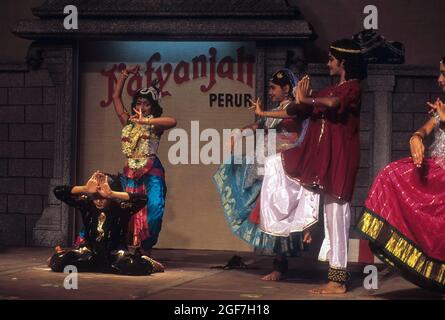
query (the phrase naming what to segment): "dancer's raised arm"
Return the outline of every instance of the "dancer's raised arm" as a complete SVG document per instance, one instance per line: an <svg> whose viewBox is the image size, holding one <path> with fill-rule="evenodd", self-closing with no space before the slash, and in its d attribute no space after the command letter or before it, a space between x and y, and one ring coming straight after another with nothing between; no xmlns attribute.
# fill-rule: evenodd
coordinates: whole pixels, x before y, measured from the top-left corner
<svg viewBox="0 0 445 320"><path fill-rule="evenodd" d="M126 124L130 116L123 104L122 97L123 88L126 81L130 73L135 74L140 70L138 65L122 70L120 75L116 84L115 89L112 96L115 111L123 127Z"/></svg>

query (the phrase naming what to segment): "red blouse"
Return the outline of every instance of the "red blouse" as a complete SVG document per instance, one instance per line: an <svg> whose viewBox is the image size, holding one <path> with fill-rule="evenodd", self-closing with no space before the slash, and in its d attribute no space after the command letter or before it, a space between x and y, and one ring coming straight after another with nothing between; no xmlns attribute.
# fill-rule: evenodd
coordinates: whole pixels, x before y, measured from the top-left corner
<svg viewBox="0 0 445 320"><path fill-rule="evenodd" d="M359 134L361 95L359 80L350 80L340 85L328 87L317 93L316 97L337 97L340 101L340 105L335 108L315 108L312 113L304 141L300 146L282 152L283 165L287 175L305 185L320 188L332 196L348 202L352 199L353 191L360 160Z"/></svg>

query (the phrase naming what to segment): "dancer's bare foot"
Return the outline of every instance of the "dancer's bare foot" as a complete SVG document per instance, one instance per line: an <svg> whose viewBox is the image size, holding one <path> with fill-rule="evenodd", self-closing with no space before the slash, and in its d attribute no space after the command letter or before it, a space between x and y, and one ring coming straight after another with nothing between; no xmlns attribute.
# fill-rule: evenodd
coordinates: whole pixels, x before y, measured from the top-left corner
<svg viewBox="0 0 445 320"><path fill-rule="evenodd" d="M324 295L324 294L328 295L329 294L345 294L347 291L345 284L338 283L336 282L331 281L326 284L310 290L309 289L309 293L314 294Z"/></svg>
<svg viewBox="0 0 445 320"><path fill-rule="evenodd" d="M303 231L303 243L308 244L310 244L312 241L312 239L310 231L307 229Z"/></svg>
<svg viewBox="0 0 445 320"><path fill-rule="evenodd" d="M281 272L277 271L272 271L271 273L266 275L267 276L262 277L261 280L266 281L278 281L282 280L283 276Z"/></svg>

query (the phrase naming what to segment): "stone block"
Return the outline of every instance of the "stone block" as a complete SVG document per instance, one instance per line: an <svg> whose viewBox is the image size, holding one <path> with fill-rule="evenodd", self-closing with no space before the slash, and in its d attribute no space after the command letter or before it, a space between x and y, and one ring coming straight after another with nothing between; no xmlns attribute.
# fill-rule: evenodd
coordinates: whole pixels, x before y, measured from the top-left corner
<svg viewBox="0 0 445 320"><path fill-rule="evenodd" d="M43 100L42 97L42 88L8 88L8 100L9 104L13 105L20 104L18 105L37 104L41 104Z"/></svg>
<svg viewBox="0 0 445 320"><path fill-rule="evenodd" d="M36 159L10 159L8 164L9 168L9 176L34 177L42 177L42 160Z"/></svg>
<svg viewBox="0 0 445 320"><path fill-rule="evenodd" d="M20 72L0 72L0 87L23 87L24 85L24 74Z"/></svg>
<svg viewBox="0 0 445 320"><path fill-rule="evenodd" d="M25 215L17 214L0 214L0 244L5 245L18 246L22 246L26 245L26 219Z"/></svg>
<svg viewBox="0 0 445 320"><path fill-rule="evenodd" d="M42 211L42 196L34 195L8 195L8 212L13 213L36 214L40 214Z"/></svg>
<svg viewBox="0 0 445 320"><path fill-rule="evenodd" d="M9 140L12 141L38 141L42 140L42 126L40 125L22 124L11 124L9 127Z"/></svg>
<svg viewBox="0 0 445 320"><path fill-rule="evenodd" d="M46 196L48 195L48 191L50 180L49 178L26 178L25 183L25 193L28 194L41 195Z"/></svg>
<svg viewBox="0 0 445 320"><path fill-rule="evenodd" d="M392 130L395 131L413 131L413 114L409 113L393 113L392 116Z"/></svg>
<svg viewBox="0 0 445 320"><path fill-rule="evenodd" d="M25 76L25 86L28 87L49 87L53 86L53 84L49 74L48 70L44 69L41 69L37 70L32 70L26 73Z"/></svg>
<svg viewBox="0 0 445 320"><path fill-rule="evenodd" d="M0 141L0 158L19 158L24 157L24 142L10 142Z"/></svg>
<svg viewBox="0 0 445 320"><path fill-rule="evenodd" d="M9 106L0 106L0 123L23 123L24 121L24 106L13 106L7 105Z"/></svg>
<svg viewBox="0 0 445 320"><path fill-rule="evenodd" d="M429 101L429 95L425 93L395 93L393 96L393 112L405 113L422 112L427 112L426 102Z"/></svg>
<svg viewBox="0 0 445 320"><path fill-rule="evenodd" d="M23 194L25 189L24 188L24 178L18 177L5 177L7 178L2 177L1 179L0 177L0 194Z"/></svg>
<svg viewBox="0 0 445 320"><path fill-rule="evenodd" d="M32 158L53 159L54 157L54 143L52 142L26 142L25 145L25 154L27 158Z"/></svg>
<svg viewBox="0 0 445 320"><path fill-rule="evenodd" d="M26 123L54 123L55 119L55 105L29 105L31 106L26 106L25 111L25 119Z"/></svg>

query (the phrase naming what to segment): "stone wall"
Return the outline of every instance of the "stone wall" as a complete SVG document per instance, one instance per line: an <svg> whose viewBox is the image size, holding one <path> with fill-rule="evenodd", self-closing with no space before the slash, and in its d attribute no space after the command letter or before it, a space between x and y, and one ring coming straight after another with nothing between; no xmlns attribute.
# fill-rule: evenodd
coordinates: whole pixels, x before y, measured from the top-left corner
<svg viewBox="0 0 445 320"><path fill-rule="evenodd" d="M53 171L53 162L55 94L54 86L49 76L48 70L42 69L35 71L28 71L25 65L15 64L0 65L0 244L15 245L30 245L32 241L32 234L34 225L39 218L48 201L48 187Z"/></svg>
<svg viewBox="0 0 445 320"><path fill-rule="evenodd" d="M409 152L408 141L412 133L422 126L427 119L427 108L426 101L433 101L438 97L444 100L445 96L437 84L438 71L434 70L434 77L422 75L418 77L404 76L397 77L394 95L392 119L393 127L392 140L391 159L394 160L409 156Z"/></svg>

